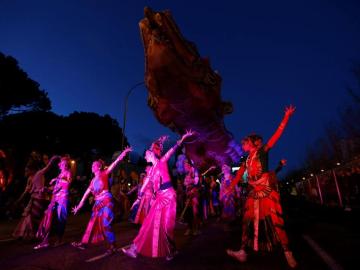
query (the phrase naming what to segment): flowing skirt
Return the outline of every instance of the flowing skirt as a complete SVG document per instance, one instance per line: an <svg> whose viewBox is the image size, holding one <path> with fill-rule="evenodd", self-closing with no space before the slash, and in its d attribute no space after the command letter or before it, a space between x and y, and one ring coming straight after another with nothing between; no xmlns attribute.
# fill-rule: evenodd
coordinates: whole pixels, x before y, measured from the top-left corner
<svg viewBox="0 0 360 270"><path fill-rule="evenodd" d="M66 198L56 201L51 201L48 207L40 224L37 232L36 237L42 239L47 239L50 234L52 229L54 229L58 237L62 237L64 233L68 214L67 208L68 202Z"/></svg>
<svg viewBox="0 0 360 270"><path fill-rule="evenodd" d="M175 250L174 233L176 214L176 194L173 188L169 188L165 190L160 190L157 192L155 200L152 205L149 213L146 217L138 234L134 241L137 252L144 256L151 257L165 257L173 254Z"/></svg>
<svg viewBox="0 0 360 270"><path fill-rule="evenodd" d="M231 221L235 219L236 218L235 203L234 195L232 194L228 195L227 195L222 198L222 211L221 216L222 220L227 221Z"/></svg>
<svg viewBox="0 0 360 270"><path fill-rule="evenodd" d="M112 197L107 197L100 200L96 200L93 208L91 217L84 234L81 243L97 243L106 240L111 244L115 244L115 235L112 229L112 222L114 218Z"/></svg>
<svg viewBox="0 0 360 270"><path fill-rule="evenodd" d="M48 201L44 199L34 198L30 198L30 200L23 212L22 217L14 231L12 235L16 238L22 238L28 240L33 239L39 226L40 222L48 203Z"/></svg>
<svg viewBox="0 0 360 270"><path fill-rule="evenodd" d="M282 217L282 208L280 202L280 197L279 193L270 187L271 179L269 174L264 174L264 176L253 185L253 189L250 191L245 203L243 220L242 247L248 246L253 247L254 251L261 250L269 251L280 244L284 250L288 250L288 238L284 228L284 221Z"/></svg>
<svg viewBox="0 0 360 270"><path fill-rule="evenodd" d="M150 210L151 204L153 198L152 194L150 195L144 195L144 197L142 198L138 207L134 221L134 223L139 224L143 224L144 221Z"/></svg>

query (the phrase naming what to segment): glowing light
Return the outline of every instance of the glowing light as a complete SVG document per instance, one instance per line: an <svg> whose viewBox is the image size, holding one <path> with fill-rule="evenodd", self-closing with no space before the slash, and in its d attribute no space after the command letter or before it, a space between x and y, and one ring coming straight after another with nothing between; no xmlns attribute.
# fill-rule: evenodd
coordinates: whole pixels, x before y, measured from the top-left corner
<svg viewBox="0 0 360 270"><path fill-rule="evenodd" d="M311 173L310 176L313 177L315 175Z"/></svg>
<svg viewBox="0 0 360 270"><path fill-rule="evenodd" d="M321 172L324 172L323 168L322 170L321 168Z"/></svg>
<svg viewBox="0 0 360 270"><path fill-rule="evenodd" d="M305 180L307 178L303 177L302 179Z"/></svg>
<svg viewBox="0 0 360 270"><path fill-rule="evenodd" d="M75 160L71 160L71 164L75 164Z"/></svg>
<svg viewBox="0 0 360 270"><path fill-rule="evenodd" d="M338 166L340 166L342 164L338 162L338 163L335 164Z"/></svg>

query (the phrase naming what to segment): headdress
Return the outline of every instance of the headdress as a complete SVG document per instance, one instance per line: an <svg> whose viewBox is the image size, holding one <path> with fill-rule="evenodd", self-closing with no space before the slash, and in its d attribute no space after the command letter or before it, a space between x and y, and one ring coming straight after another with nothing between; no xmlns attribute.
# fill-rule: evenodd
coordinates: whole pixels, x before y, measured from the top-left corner
<svg viewBox="0 0 360 270"><path fill-rule="evenodd" d="M163 149L164 142L168 139L168 138L169 137L164 135L159 138L154 142L152 144L150 148L150 151L157 153L161 153Z"/></svg>

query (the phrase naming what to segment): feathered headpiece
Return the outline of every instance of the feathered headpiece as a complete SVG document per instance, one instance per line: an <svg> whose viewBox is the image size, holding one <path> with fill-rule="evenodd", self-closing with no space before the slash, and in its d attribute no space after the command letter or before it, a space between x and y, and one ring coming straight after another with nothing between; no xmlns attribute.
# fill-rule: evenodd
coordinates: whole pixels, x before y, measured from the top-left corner
<svg viewBox="0 0 360 270"><path fill-rule="evenodd" d="M168 136L164 135L163 135L154 142L152 144L150 148L151 151L155 153L161 154L161 153L163 149L164 142L168 139Z"/></svg>

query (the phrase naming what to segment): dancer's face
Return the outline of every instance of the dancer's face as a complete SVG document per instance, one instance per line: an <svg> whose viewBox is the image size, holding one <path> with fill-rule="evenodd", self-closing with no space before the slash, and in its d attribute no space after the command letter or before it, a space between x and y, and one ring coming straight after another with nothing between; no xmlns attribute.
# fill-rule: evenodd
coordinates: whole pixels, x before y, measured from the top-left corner
<svg viewBox="0 0 360 270"><path fill-rule="evenodd" d="M224 164L222 167L222 172L225 174L230 174L230 167L228 165Z"/></svg>
<svg viewBox="0 0 360 270"><path fill-rule="evenodd" d="M60 170L62 171L67 170L68 166L67 161L65 160L61 160L58 165Z"/></svg>
<svg viewBox="0 0 360 270"><path fill-rule="evenodd" d="M242 148L244 152L249 152L251 148L252 144L250 141L251 140L246 139L241 141Z"/></svg>
<svg viewBox="0 0 360 270"><path fill-rule="evenodd" d="M95 160L92 164L92 172L95 173L99 172L101 170L101 166L100 162L96 161Z"/></svg>

